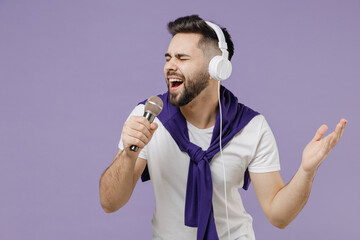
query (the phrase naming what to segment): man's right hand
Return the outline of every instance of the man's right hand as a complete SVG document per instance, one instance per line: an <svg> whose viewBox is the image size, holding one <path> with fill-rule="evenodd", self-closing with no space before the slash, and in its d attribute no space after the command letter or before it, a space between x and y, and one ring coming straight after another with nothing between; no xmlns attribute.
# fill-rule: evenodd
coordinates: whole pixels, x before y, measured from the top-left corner
<svg viewBox="0 0 360 240"><path fill-rule="evenodd" d="M130 150L131 145L138 146L141 151L149 142L158 126L158 124L149 122L145 117L137 116L131 116L124 124L122 132L122 138L124 150L119 150L113 162L103 173L100 180L100 201L104 211L108 213L116 211L127 203L131 196L135 186L146 166L146 160L138 157L140 151L135 152Z"/></svg>
<svg viewBox="0 0 360 240"><path fill-rule="evenodd" d="M152 137L155 131L158 127L158 123L150 123L145 117L139 116L131 116L124 124L122 132L122 139L124 147L124 150L129 157L136 160L138 156L140 151L134 152L129 149L133 145L138 146L140 150L144 148L148 144Z"/></svg>

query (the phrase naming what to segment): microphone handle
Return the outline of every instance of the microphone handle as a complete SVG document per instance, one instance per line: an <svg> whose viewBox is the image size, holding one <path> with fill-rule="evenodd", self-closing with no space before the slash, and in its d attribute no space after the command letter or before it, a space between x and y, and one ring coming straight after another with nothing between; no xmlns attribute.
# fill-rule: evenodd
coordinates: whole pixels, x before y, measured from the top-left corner
<svg viewBox="0 0 360 240"><path fill-rule="evenodd" d="M152 123L156 116L155 114L154 114L150 111L145 111L143 115L143 117L144 117L151 123ZM137 152L139 148L138 146L134 145L133 144L130 148L131 151Z"/></svg>

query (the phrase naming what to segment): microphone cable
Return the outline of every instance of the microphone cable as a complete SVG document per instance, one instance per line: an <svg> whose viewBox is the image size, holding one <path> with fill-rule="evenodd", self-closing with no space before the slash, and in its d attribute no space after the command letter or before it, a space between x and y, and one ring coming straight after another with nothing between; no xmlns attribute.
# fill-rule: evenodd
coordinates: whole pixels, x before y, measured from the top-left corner
<svg viewBox="0 0 360 240"><path fill-rule="evenodd" d="M220 91L221 81L218 81L218 94L219 108L220 126L220 141L219 145L220 149L220 157L222 164L223 168L224 184L224 192L225 204L225 208L227 224L228 240L230 240L230 233L229 218L228 213L227 196L227 192L226 177L225 166L223 158L222 143L222 112L220 96Z"/></svg>

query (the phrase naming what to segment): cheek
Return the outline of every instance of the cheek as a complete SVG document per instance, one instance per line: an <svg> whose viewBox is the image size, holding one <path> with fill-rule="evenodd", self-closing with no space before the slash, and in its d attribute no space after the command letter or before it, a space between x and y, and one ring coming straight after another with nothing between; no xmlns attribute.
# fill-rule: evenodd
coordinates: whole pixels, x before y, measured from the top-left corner
<svg viewBox="0 0 360 240"><path fill-rule="evenodd" d="M194 69L190 72L187 75L188 78L194 81L195 80L197 80L199 78L206 78L204 77L209 76L208 69L207 65L206 67L202 66L202 67L195 69Z"/></svg>
<svg viewBox="0 0 360 240"><path fill-rule="evenodd" d="M195 66L191 64L188 64L184 66L178 70L187 78L192 78L197 73L199 69Z"/></svg>

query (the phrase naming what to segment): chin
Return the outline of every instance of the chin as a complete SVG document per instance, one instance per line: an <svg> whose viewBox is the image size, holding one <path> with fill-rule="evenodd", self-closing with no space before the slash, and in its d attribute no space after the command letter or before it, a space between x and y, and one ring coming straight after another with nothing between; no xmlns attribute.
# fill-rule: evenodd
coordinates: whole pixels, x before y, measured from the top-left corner
<svg viewBox="0 0 360 240"><path fill-rule="evenodd" d="M174 106L181 107L181 105L179 101L175 98L172 98L171 95L169 95L169 99L171 104Z"/></svg>
<svg viewBox="0 0 360 240"><path fill-rule="evenodd" d="M182 102L181 96L178 95L180 94L175 94L169 93L169 98L170 102L173 106L180 107L184 105L185 104L181 104Z"/></svg>

